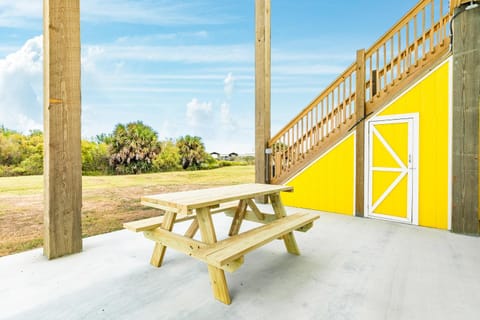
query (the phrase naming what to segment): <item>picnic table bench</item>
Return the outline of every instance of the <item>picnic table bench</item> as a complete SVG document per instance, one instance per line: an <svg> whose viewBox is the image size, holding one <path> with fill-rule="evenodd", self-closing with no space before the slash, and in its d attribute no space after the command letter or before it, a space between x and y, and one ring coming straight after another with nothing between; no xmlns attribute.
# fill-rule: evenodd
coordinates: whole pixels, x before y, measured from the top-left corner
<svg viewBox="0 0 480 320"><path fill-rule="evenodd" d="M291 192L294 188L287 186L260 184L244 184L231 186L145 196L141 200L144 205L164 210L166 214L162 216L135 221L123 224L125 228L135 232L143 232L147 238L155 241L155 246L150 263L155 266L160 268L167 246L207 263L214 297L226 304L230 304L231 300L226 281L224 271L232 272L238 269L243 263L245 254L276 239L282 239L288 252L297 255L301 254L292 231L308 231L313 225L313 221L319 218L319 214L300 212L288 215L280 200L280 192ZM218 241L211 215L223 212L233 218L229 233L229 238ZM261 212L253 200L256 196L268 196L275 214ZM174 224L191 220L192 222L183 236L172 231ZM242 233L238 233L243 220L258 222L263 225ZM199 229L202 241L193 239Z"/></svg>

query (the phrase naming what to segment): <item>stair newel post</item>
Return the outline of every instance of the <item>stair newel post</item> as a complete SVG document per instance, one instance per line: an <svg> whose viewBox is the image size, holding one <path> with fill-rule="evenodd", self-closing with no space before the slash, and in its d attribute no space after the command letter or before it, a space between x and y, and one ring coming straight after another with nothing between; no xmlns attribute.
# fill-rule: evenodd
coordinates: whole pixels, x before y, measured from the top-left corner
<svg viewBox="0 0 480 320"><path fill-rule="evenodd" d="M365 67L365 49L361 49L357 51L356 68L356 76L355 110L356 124L357 122L355 137L356 149L356 156L355 197L355 216L364 217L364 199L365 195L364 170L365 131L365 124L364 120L366 113L366 104L365 100L366 94Z"/></svg>
<svg viewBox="0 0 480 320"><path fill-rule="evenodd" d="M255 0L255 28L256 32L255 45L255 141L255 183L268 183L270 174L268 159L269 154L266 152L270 138L271 116L270 110L271 98L271 70L271 50L270 11L270 0ZM255 199L258 202L265 203L269 200L266 197L262 196Z"/></svg>

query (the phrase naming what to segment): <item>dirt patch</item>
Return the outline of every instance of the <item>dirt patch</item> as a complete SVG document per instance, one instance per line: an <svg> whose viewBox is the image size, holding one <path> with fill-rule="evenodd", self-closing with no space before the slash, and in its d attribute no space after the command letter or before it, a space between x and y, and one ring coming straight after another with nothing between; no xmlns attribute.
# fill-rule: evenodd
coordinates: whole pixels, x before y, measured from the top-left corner
<svg viewBox="0 0 480 320"><path fill-rule="evenodd" d="M161 193L197 189L218 186L218 184L190 184L186 185L150 186L146 188L137 186L124 187L89 189L83 191L82 225L83 236L86 237L105 233L121 229L124 222L132 221L158 215L160 211L145 207L140 204L140 197L145 194ZM32 195L16 195L6 194L0 195L0 256L6 255L43 246L43 194L39 193Z"/></svg>

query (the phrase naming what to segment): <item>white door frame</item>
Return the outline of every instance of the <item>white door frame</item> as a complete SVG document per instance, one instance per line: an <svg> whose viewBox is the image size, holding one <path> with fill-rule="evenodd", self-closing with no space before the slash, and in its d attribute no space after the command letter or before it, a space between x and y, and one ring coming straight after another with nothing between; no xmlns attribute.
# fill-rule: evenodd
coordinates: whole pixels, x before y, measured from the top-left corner
<svg viewBox="0 0 480 320"><path fill-rule="evenodd" d="M401 222L418 225L418 196L419 150L419 117L418 113L412 113L410 114L403 114L383 116L377 116L367 121L365 128L365 171L366 175L365 184L365 216L374 218ZM411 207L407 209L407 218L403 218L379 214L370 213L371 200L372 170L370 171L372 158L372 147L373 134L370 134L370 130L371 124L380 123L405 123L406 121L409 125L409 145L408 149L410 150L409 161L405 169L408 174L407 189L407 200ZM394 182L387 190L395 187ZM401 180L402 175L397 179ZM403 170L399 169L400 173ZM386 196L389 193L385 192Z"/></svg>

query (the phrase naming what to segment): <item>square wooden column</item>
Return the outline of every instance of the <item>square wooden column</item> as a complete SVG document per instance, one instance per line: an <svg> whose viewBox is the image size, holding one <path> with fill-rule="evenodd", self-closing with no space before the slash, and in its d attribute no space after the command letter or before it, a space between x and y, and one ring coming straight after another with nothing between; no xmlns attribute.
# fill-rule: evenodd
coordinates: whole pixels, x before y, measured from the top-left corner
<svg viewBox="0 0 480 320"><path fill-rule="evenodd" d="M267 158L265 152L270 139L271 117L270 109L271 99L271 46L270 11L270 0L255 0L255 24L256 28L255 51L255 68L256 72L255 77L255 183L267 183L269 174L267 162ZM266 201L266 197L261 197L257 201L262 202Z"/></svg>
<svg viewBox="0 0 480 320"><path fill-rule="evenodd" d="M44 0L44 156L44 255L50 259L82 251L81 211L82 203L81 135L81 103L80 0Z"/></svg>
<svg viewBox="0 0 480 320"><path fill-rule="evenodd" d="M452 232L479 235L479 182L479 127L480 105L480 6L474 7L468 2L455 9L455 17L453 21L453 66L452 85L453 89L452 96L453 120L452 143Z"/></svg>
<svg viewBox="0 0 480 320"><path fill-rule="evenodd" d="M364 217L365 195L365 164L364 160L365 150L365 118L366 114L365 91L365 49L361 49L357 51L356 68L356 82L355 105L355 115L357 123L355 136L356 146L355 151L356 149L355 190L355 216Z"/></svg>

